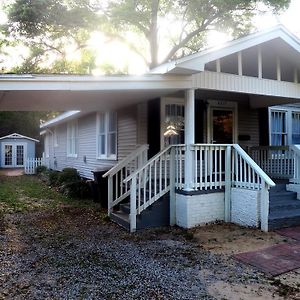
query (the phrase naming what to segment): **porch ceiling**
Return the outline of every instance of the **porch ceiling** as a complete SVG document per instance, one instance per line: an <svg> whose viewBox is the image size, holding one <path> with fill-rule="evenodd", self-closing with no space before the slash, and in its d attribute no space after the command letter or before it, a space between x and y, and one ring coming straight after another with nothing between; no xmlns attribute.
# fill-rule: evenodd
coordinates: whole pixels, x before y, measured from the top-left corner
<svg viewBox="0 0 300 300"><path fill-rule="evenodd" d="M88 111L116 109L140 102L174 93L191 87L191 81L190 77L182 76L142 76L110 77L74 76L2 76L0 79L0 110L5 111L42 111L53 110L58 111L75 110Z"/></svg>

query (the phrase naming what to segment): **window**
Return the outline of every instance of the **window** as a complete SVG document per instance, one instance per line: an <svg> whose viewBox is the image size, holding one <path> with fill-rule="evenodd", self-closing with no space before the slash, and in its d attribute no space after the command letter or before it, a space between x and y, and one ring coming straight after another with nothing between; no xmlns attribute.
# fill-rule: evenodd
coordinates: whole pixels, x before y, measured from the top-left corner
<svg viewBox="0 0 300 300"><path fill-rule="evenodd" d="M57 128L55 128L53 132L53 139L54 147L58 147L58 139Z"/></svg>
<svg viewBox="0 0 300 300"><path fill-rule="evenodd" d="M115 112L107 112L105 113L98 113L97 118L97 158L106 159L116 159L117 145L117 116Z"/></svg>
<svg viewBox="0 0 300 300"><path fill-rule="evenodd" d="M285 111L274 110L270 110L270 145L273 146L283 146L288 144L287 127L287 112Z"/></svg>
<svg viewBox="0 0 300 300"><path fill-rule="evenodd" d="M45 157L48 158L49 158L50 152L50 146L49 139L49 135L48 132L45 136L44 141L44 145Z"/></svg>
<svg viewBox="0 0 300 300"><path fill-rule="evenodd" d="M161 103L161 120L164 120L161 125L161 147L163 148L169 145L174 144L184 144L184 99L178 98L162 98Z"/></svg>
<svg viewBox="0 0 300 300"><path fill-rule="evenodd" d="M67 156L72 157L77 157L77 149L78 131L78 125L77 121L71 121L73 122L69 122L67 126Z"/></svg>
<svg viewBox="0 0 300 300"><path fill-rule="evenodd" d="M300 144L300 112L292 112L292 144Z"/></svg>

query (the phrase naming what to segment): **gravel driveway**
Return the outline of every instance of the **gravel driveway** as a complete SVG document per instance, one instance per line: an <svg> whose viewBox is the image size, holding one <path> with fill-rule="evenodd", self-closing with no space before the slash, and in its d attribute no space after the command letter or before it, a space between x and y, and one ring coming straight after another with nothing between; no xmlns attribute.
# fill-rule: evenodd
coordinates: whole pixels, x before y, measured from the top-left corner
<svg viewBox="0 0 300 300"><path fill-rule="evenodd" d="M263 276L253 270L237 263L230 258L213 254L200 248L194 243L186 239L190 237L184 230L176 229L151 230L131 235L125 232L114 224L106 222L102 214L91 209L81 208L63 207L59 209L6 215L2 221L0 237L0 298L13 299L214 299L207 291L208 286L220 280L230 283L254 284L259 283L268 284Z"/></svg>
<svg viewBox="0 0 300 300"><path fill-rule="evenodd" d="M107 220L105 213L93 205L80 207L68 202L59 202L55 205L49 200L36 198L40 194L47 195L48 187L41 186L39 194L35 189L40 182L32 180L18 188L18 201L26 201L27 208L19 212L9 210L0 212L0 299L153 299L280 299L277 288L271 285L271 280L252 268L241 264L232 259L230 255L214 253L201 246L191 232L177 228L165 228L142 231L132 235ZM27 194L26 199L22 195L22 188ZM34 192L25 187L31 184Z"/></svg>

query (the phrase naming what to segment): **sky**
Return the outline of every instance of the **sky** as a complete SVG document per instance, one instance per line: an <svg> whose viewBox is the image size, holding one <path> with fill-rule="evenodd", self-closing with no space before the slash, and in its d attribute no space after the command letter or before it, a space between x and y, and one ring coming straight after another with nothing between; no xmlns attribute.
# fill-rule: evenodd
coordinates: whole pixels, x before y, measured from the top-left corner
<svg viewBox="0 0 300 300"><path fill-rule="evenodd" d="M118 42L111 42L107 43L107 39L99 33L94 33L90 41L90 45L96 48L98 53L97 60L97 64L101 65L102 64L113 59L114 65L118 66L119 69L123 69L128 66L129 73L136 74L141 74L147 71L147 68L143 60L122 44ZM254 23L256 24L258 30L262 30L274 26L279 23L282 24L293 33L300 38L300 24L299 20L300 6L300 0L291 0L291 4L288 10L281 15L276 17L269 13L255 17ZM219 32L213 32L209 37L209 46L217 46L231 39L230 37L223 33ZM6 16L0 9L0 24L6 22ZM76 58L76 53L70 50L70 58ZM0 0L0 4L6 3L11 0ZM95 75L101 74L101 70L95 70ZM19 52L23 52L23 49L18 49Z"/></svg>

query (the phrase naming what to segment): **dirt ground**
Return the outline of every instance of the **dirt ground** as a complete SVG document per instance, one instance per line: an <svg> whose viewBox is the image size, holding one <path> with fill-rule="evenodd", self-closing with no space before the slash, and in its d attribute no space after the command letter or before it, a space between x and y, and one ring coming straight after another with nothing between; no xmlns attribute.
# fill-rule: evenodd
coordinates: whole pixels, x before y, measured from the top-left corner
<svg viewBox="0 0 300 300"><path fill-rule="evenodd" d="M195 299L242 300L300 299L300 269L274 278L264 274L252 267L241 263L232 258L233 254L261 249L281 243L286 243L293 240L274 233L264 233L256 229L243 228L232 224L215 224L188 230L177 228L164 228L152 229L130 234L108 220L105 212L96 205L88 202L84 204L66 199L33 177L21 176L14 178L0 176L0 299L149 299L184 299L191 300Z"/></svg>
<svg viewBox="0 0 300 300"><path fill-rule="evenodd" d="M193 235L199 247L213 253L228 256L244 252L260 250L274 245L291 242L295 242L293 239L279 235L275 232L270 232L266 233L256 229L241 227L234 224L229 224L219 223L196 228L192 230ZM250 286L241 284L230 284L220 281L215 283L209 287L209 293L218 299L243 299L247 300L254 299L282 299L282 297L286 299L300 299L300 268L273 278L273 283L280 291L279 295L275 295L273 289L267 288L263 285L254 285ZM295 291L295 295L286 296L285 294L292 290Z"/></svg>

